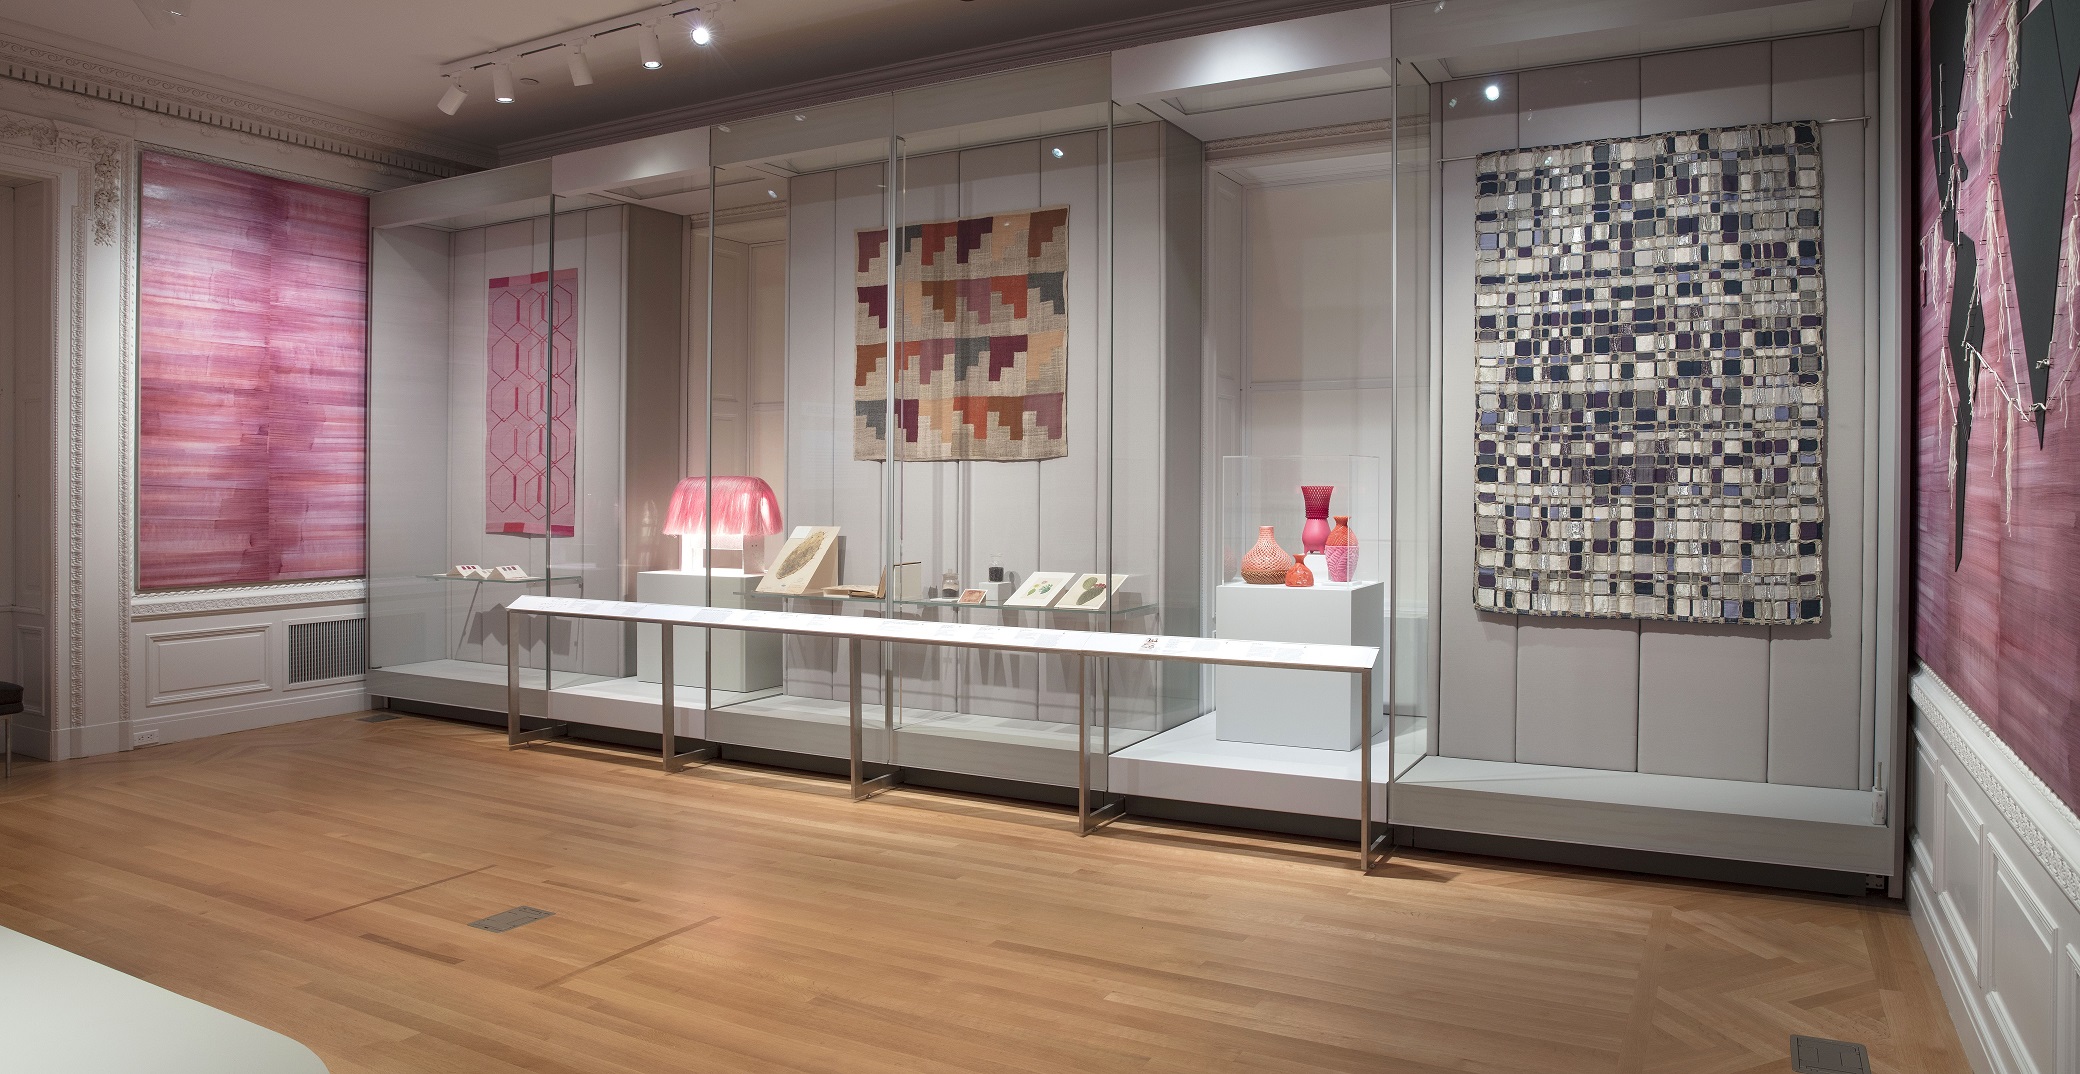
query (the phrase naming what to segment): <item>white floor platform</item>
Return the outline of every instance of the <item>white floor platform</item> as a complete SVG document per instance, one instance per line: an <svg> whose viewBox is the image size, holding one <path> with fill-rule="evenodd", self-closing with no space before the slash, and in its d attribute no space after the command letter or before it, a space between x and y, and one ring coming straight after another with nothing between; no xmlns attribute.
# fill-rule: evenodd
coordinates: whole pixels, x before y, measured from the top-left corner
<svg viewBox="0 0 2080 1074"><path fill-rule="evenodd" d="M1216 737L1214 715L1210 713L1114 753L1110 764L1111 790L1122 794L1354 820L1359 814L1360 752L1224 741ZM1388 748L1383 735L1372 746L1375 769L1374 817L1386 817ZM1402 720L1397 761L1404 769L1418 758L1426 732L1421 721Z"/></svg>
<svg viewBox="0 0 2080 1074"><path fill-rule="evenodd" d="M1396 824L1533 839L1796 866L1845 872L1886 873L1892 868L1892 832L1874 821L1872 792L1426 756L1396 784L1392 818Z"/></svg>

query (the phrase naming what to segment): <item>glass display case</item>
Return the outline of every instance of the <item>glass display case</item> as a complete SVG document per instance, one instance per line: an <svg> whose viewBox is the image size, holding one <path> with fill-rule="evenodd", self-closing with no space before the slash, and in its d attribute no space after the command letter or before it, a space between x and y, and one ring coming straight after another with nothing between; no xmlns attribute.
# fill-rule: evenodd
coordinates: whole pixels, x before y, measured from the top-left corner
<svg viewBox="0 0 2080 1074"><path fill-rule="evenodd" d="M1200 631L1197 353L1198 143L1143 114L1115 114L1103 58L1032 68L716 127L712 170L718 205L738 186L769 194L742 200L778 217L766 242L744 244L724 221L714 231L716 385L699 426L715 432L715 473L732 464L738 409L729 381L740 272L744 307L784 344L747 365L770 380L775 431L762 440L750 414L756 473L781 491L785 533L773 575L751 589L746 606L948 622L1197 635ZM899 645L863 653L865 704L888 715L865 747L881 763L1061 788L1077 785L1076 685L1064 658ZM829 640L785 638L775 688L713 699L707 735L723 743L830 754L847 705L845 653ZM1196 674L1120 666L1095 674L1089 699L1114 744L1160 731L1201 713ZM762 274L753 263L768 243L775 263ZM826 543L789 572L788 556Z"/></svg>
<svg viewBox="0 0 2080 1074"><path fill-rule="evenodd" d="M677 451L676 408L661 438L630 417L641 404L646 369L676 370L681 306L678 287L662 295L630 284L646 274L679 271L680 221L593 197L556 197L549 188L547 169L523 166L415 187L373 217L369 468L370 690L375 694L467 709L504 709L506 650L517 647L530 689L611 680L630 671L626 631L609 624L554 622L538 632L509 638L503 608L520 594L622 598L621 563L650 544L644 458L664 438ZM630 328L660 322L670 325L669 344Z"/></svg>

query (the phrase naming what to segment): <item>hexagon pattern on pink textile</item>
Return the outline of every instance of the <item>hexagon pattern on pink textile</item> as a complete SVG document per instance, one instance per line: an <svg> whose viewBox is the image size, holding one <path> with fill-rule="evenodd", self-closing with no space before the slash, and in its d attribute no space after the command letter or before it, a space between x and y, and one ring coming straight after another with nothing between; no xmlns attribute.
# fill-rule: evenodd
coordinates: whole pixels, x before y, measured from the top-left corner
<svg viewBox="0 0 2080 1074"><path fill-rule="evenodd" d="M489 279L487 352L486 533L563 537L574 535L574 510L577 268L556 270L552 286L549 272Z"/></svg>

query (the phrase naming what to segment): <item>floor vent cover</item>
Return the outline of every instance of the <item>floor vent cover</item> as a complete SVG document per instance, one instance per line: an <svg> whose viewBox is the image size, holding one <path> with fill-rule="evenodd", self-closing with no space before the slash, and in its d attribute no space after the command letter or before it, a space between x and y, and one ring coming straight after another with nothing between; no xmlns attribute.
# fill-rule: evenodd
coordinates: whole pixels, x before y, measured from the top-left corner
<svg viewBox="0 0 2080 1074"><path fill-rule="evenodd" d="M366 667L365 619L355 618L304 623L289 624L289 683L296 684L361 676Z"/></svg>
<svg viewBox="0 0 2080 1074"><path fill-rule="evenodd" d="M492 932L505 932L529 923L554 915L548 911L522 906L487 917L470 923L470 927Z"/></svg>
<svg viewBox="0 0 2080 1074"><path fill-rule="evenodd" d="M1821 1038L1793 1035L1791 1039L1792 1067L1797 1074L1871 1074L1867 1051L1865 1045Z"/></svg>

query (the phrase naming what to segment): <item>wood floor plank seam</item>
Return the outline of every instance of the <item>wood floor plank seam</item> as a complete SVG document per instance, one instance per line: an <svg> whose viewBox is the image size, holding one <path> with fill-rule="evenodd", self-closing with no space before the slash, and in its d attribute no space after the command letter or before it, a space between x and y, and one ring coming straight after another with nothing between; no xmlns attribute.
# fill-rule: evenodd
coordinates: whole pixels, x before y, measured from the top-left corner
<svg viewBox="0 0 2080 1074"><path fill-rule="evenodd" d="M383 895L350 905L305 918L305 922L312 922L360 908L389 900L484 872L495 866L486 865L478 868Z"/></svg>
<svg viewBox="0 0 2080 1074"><path fill-rule="evenodd" d="M561 984L579 975L653 946L720 919L718 914L703 919L646 940L569 972L536 988L544 989Z"/></svg>

